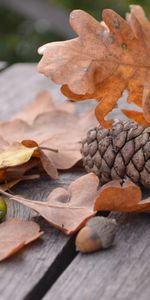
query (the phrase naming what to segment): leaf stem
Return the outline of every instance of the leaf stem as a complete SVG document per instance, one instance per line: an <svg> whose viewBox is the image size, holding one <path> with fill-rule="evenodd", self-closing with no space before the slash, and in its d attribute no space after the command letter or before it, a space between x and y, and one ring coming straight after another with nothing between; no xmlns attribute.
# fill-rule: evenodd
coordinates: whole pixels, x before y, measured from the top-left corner
<svg viewBox="0 0 150 300"><path fill-rule="evenodd" d="M46 150L54 152L59 152L58 149L55 149L43 146L38 147L42 150Z"/></svg>

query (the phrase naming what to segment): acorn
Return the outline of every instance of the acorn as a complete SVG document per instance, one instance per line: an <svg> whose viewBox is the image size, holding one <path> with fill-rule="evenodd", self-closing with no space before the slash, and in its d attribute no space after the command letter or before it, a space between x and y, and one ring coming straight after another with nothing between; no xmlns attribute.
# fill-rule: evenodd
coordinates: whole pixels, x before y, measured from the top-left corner
<svg viewBox="0 0 150 300"><path fill-rule="evenodd" d="M88 253L98 251L98 250L108 248L112 246L116 234L117 228L117 224L115 219L108 218L104 217L92 217L86 224L79 232L76 238L76 250L81 252L84 253Z"/></svg>
<svg viewBox="0 0 150 300"><path fill-rule="evenodd" d="M5 201L3 197L0 196L0 222L6 217L7 211L7 206Z"/></svg>

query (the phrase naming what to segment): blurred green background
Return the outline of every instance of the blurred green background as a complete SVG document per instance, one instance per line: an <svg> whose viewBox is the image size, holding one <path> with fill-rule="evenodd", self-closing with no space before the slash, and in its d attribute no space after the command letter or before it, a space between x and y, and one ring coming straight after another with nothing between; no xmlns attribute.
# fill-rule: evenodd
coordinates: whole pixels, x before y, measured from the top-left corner
<svg viewBox="0 0 150 300"><path fill-rule="evenodd" d="M126 0L124 1L94 0L50 0L9 0L0 0L0 61L7 61L9 64L17 62L35 62L39 60L39 57L37 53L37 48L43 44L52 41L68 39L74 36L74 32L70 29L68 20L70 11L77 8L85 10L101 21L101 13L104 8L112 8L121 15L124 16L126 11L129 11L129 4L139 4L143 6L148 17L150 16L150 7L149 0L130 1Z"/></svg>

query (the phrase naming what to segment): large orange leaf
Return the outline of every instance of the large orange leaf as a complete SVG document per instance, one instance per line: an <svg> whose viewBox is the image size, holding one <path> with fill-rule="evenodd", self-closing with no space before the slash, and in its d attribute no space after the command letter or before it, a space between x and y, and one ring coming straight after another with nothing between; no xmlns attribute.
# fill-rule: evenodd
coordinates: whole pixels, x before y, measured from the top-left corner
<svg viewBox="0 0 150 300"><path fill-rule="evenodd" d="M111 121L106 121L105 118L110 111L117 106L117 100L126 88L128 91L128 102L134 102L143 108L142 116L130 113L130 117L143 124L150 124L150 29L150 23L146 18L141 7L136 5L132 5L131 11L127 16L127 20L125 20L112 10L106 8L103 12L103 23L97 21L84 11L78 10L73 11L70 16L70 24L79 37L63 42L56 42L47 44L39 48L39 53L44 54L38 66L38 71L50 78L56 83L62 85L62 92L69 98L73 100L81 100L93 98L99 101L95 111L98 120L104 127L111 127Z"/></svg>
<svg viewBox="0 0 150 300"><path fill-rule="evenodd" d="M99 210L127 212L142 212L150 210L150 197L144 200L142 200L142 195L140 187L128 179L124 179L126 180L114 180L109 182L100 188L95 200L95 204L94 209L99 211Z"/></svg>

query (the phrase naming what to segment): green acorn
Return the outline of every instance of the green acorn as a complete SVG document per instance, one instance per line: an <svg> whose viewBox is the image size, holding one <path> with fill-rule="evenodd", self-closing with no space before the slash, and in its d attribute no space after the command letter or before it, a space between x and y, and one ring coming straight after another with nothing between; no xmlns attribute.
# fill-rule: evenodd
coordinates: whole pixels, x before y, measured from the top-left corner
<svg viewBox="0 0 150 300"><path fill-rule="evenodd" d="M0 222L6 217L7 211L7 206L5 201L3 197L0 196Z"/></svg>

